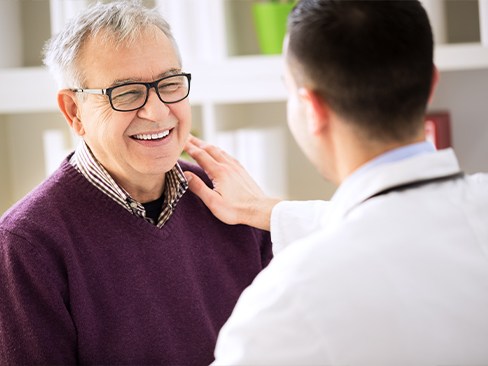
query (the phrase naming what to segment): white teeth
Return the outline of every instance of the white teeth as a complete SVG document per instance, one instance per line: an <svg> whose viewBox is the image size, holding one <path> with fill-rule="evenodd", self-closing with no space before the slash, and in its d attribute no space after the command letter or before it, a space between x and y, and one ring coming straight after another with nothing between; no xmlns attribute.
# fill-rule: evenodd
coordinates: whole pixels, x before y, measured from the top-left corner
<svg viewBox="0 0 488 366"><path fill-rule="evenodd" d="M152 140L161 139L169 135L170 131L168 130L166 130L166 131L155 134L141 134L133 135L134 138L140 140Z"/></svg>

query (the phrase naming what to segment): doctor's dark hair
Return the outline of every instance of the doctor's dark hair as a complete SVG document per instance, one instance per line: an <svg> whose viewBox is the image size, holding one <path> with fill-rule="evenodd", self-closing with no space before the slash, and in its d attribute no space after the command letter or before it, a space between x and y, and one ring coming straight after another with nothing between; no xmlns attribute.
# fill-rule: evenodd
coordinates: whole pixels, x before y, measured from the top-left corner
<svg viewBox="0 0 488 366"><path fill-rule="evenodd" d="M423 126L423 118L430 93L433 74L433 37L427 14L418 0L359 0L302 0L295 6L288 19L289 42L287 52L287 62L298 85L314 90L325 99L333 110L360 130L365 137L380 141L401 141L415 136Z"/></svg>

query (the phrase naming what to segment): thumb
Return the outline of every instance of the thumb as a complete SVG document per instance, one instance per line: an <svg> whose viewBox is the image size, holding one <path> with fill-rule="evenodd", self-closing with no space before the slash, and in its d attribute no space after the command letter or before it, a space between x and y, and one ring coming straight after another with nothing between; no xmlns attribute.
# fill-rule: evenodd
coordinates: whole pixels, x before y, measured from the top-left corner
<svg viewBox="0 0 488 366"><path fill-rule="evenodd" d="M218 219L227 224L233 224L237 223L233 221L233 217L228 214L226 214L225 205L223 205L223 201L221 195L217 192L209 187L196 175L190 172L186 171L183 173L188 181L189 188L194 194L198 196L207 207Z"/></svg>
<svg viewBox="0 0 488 366"><path fill-rule="evenodd" d="M208 200L216 193L204 183L200 177L193 173L185 170L184 174L188 182L189 188L196 195L207 205Z"/></svg>

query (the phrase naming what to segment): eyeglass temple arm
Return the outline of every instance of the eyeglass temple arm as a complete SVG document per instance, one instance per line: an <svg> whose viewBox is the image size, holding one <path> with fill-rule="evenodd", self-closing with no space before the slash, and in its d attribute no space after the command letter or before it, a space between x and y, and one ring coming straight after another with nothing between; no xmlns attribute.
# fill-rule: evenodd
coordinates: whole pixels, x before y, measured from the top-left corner
<svg viewBox="0 0 488 366"><path fill-rule="evenodd" d="M93 94L106 95L107 93L107 89L92 89L74 88L76 89L71 89L72 91L82 93Z"/></svg>

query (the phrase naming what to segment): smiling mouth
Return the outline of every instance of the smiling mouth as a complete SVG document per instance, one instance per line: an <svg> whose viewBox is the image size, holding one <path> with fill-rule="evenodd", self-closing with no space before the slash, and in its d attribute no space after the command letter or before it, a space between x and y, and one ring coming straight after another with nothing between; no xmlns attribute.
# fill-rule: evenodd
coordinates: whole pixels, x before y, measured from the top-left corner
<svg viewBox="0 0 488 366"><path fill-rule="evenodd" d="M165 130L165 131L153 134L136 134L131 136L132 139L139 140L148 141L161 140L165 138L171 133L172 129L168 130Z"/></svg>

